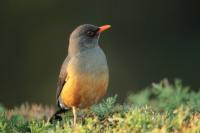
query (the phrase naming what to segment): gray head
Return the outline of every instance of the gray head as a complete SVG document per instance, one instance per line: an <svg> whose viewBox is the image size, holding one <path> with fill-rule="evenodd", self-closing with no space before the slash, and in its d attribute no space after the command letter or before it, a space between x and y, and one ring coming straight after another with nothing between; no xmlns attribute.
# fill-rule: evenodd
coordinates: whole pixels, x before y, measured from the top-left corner
<svg viewBox="0 0 200 133"><path fill-rule="evenodd" d="M69 47L68 52L71 56L71 54L75 54L84 50L96 47L97 45L98 47L98 40L101 32L102 32L111 27L110 25L106 25L99 27L89 24L84 24L79 26L71 33L69 43Z"/></svg>

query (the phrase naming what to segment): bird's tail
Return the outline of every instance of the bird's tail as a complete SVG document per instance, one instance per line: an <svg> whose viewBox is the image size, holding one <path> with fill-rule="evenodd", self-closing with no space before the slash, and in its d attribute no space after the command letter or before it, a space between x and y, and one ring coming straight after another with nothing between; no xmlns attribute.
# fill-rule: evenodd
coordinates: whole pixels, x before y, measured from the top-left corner
<svg viewBox="0 0 200 133"><path fill-rule="evenodd" d="M59 121L63 120L62 119L61 114L66 112L70 110L69 109L65 109L59 108L51 117L49 120L50 123L54 123L53 122L58 120Z"/></svg>

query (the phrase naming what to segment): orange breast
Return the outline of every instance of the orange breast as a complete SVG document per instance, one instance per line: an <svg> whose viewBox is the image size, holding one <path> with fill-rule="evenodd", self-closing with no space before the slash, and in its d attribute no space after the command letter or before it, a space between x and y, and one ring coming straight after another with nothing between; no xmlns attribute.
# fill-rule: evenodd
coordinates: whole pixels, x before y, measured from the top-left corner
<svg viewBox="0 0 200 133"><path fill-rule="evenodd" d="M91 106L93 104L97 103L105 94L107 89L108 83L108 72L105 72L98 75L86 73L84 74L71 73L68 78L66 83L63 88L60 97L60 99L65 106L71 107L73 106L83 108Z"/></svg>

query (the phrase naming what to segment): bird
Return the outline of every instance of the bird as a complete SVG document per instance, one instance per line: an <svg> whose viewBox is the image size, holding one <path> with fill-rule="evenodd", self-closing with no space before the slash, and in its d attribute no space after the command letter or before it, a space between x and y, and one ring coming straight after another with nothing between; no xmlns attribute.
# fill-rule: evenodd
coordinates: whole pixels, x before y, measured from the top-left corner
<svg viewBox="0 0 200 133"><path fill-rule="evenodd" d="M99 38L102 32L106 31L107 29L111 28L111 25L104 25L99 27L91 24L84 24L77 27L71 34L69 39L68 54L63 63L61 67L57 85L56 102L58 109L53 115L50 119L50 122L57 120L62 120L61 114L68 111L72 109L73 115L73 124L75 127L77 116L77 111L76 113L77 108L83 109L84 108L88 108L93 105L99 102L106 93L107 91L109 80L109 71L106 57L104 52L99 44Z"/></svg>

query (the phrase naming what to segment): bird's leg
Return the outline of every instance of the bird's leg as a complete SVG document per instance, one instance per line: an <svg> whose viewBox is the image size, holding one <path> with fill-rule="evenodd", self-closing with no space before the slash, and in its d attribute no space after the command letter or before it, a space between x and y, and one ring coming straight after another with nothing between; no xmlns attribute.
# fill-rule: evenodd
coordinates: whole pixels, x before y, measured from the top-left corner
<svg viewBox="0 0 200 133"><path fill-rule="evenodd" d="M76 125L76 121L77 117L76 112L76 107L72 107L74 118L74 122L73 120L74 126L75 128Z"/></svg>

